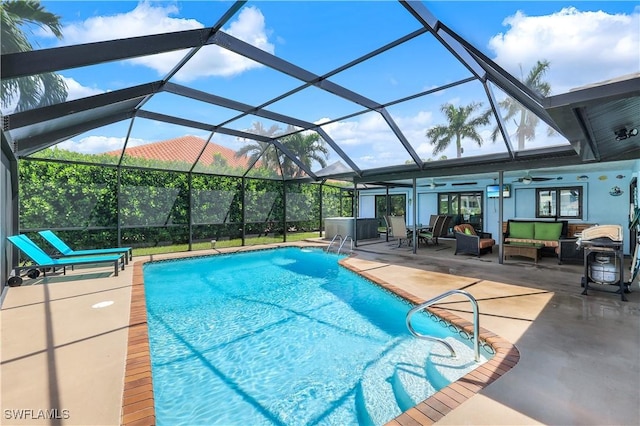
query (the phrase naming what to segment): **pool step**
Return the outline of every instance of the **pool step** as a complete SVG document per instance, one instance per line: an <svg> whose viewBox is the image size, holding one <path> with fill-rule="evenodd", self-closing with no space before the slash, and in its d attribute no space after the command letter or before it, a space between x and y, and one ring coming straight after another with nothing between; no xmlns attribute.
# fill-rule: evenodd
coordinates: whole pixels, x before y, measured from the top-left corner
<svg viewBox="0 0 640 426"><path fill-rule="evenodd" d="M367 407L366 397L365 396L362 382L358 382L355 393L355 402L357 421L358 426L374 426L377 424L372 417L372 416Z"/></svg>
<svg viewBox="0 0 640 426"><path fill-rule="evenodd" d="M355 401L359 425L381 425L388 422L427 397L434 392L433 387L428 383L426 375L426 365L432 342L422 341L406 341L395 344L374 363L368 367L356 389Z"/></svg>
<svg viewBox="0 0 640 426"><path fill-rule="evenodd" d="M406 349L400 354L401 358L397 360L393 375L390 379L396 400L401 410L405 411L411 408L435 392L434 387L430 384L426 369L428 358L433 346L433 342L423 341L418 342L414 342L411 350Z"/></svg>
<svg viewBox="0 0 640 426"><path fill-rule="evenodd" d="M391 379L391 383L397 403L402 412L411 408L435 392L434 388L428 381L425 366L408 365L410 366L398 366Z"/></svg>
<svg viewBox="0 0 640 426"><path fill-rule="evenodd" d="M473 349L457 339L451 338L444 339L453 347L457 355L454 359L451 357L447 349L441 345L435 344L429 357L426 364L426 372L431 383L437 391L445 387L450 383L457 380L487 360L481 355L479 363L474 362L474 353Z"/></svg>
<svg viewBox="0 0 640 426"><path fill-rule="evenodd" d="M384 424L401 414L401 410L395 402L396 398L389 380L393 371L393 366L383 357L374 364L369 366L357 386L355 399L358 424L367 426L380 425Z"/></svg>

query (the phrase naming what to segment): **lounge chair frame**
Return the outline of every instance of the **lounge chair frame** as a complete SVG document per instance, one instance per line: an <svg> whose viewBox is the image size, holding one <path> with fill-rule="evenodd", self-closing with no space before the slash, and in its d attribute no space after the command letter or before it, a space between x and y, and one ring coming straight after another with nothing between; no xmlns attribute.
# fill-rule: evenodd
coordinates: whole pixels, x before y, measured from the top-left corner
<svg viewBox="0 0 640 426"><path fill-rule="evenodd" d="M118 277L119 268L125 270L125 260L126 254L118 254L102 256L68 257L56 259L52 258L26 235L20 234L21 235L9 236L6 238L24 253L28 257L34 262L34 265L22 266L18 265L13 267L16 276L20 276L20 271L27 269L63 268L63 274L66 274L66 266L70 266L103 263L112 263L114 266L114 275Z"/></svg>
<svg viewBox="0 0 640 426"><path fill-rule="evenodd" d="M129 260L132 260L132 247L105 248L101 249L74 250L70 247L59 237L51 230L39 231L39 234L60 253L62 257L73 256L101 255L112 254L125 254L125 263L128 264Z"/></svg>

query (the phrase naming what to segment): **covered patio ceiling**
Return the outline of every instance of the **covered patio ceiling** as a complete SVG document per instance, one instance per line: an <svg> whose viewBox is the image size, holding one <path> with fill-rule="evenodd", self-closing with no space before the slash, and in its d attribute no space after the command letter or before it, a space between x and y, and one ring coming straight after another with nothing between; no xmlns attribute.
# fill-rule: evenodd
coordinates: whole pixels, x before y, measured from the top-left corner
<svg viewBox="0 0 640 426"><path fill-rule="evenodd" d="M640 158L640 137L619 138L620 132L640 128L640 72L546 98L533 91L440 20L423 2L414 1L361 3L370 16L395 22L384 38L385 42L362 51L354 48L354 57L338 64L296 63L273 53L263 45L234 34L232 25L255 3L242 1L211 5L212 24L208 27L65 46L1 55L1 79L12 79L84 69L100 72L104 66L154 60L162 56L165 62L173 58L164 77L49 106L3 115L3 134L17 157L47 157L43 150L53 147L71 147L74 138L113 127L123 142L119 149L96 154L115 154L110 164L125 165L127 156L137 140L136 131L141 122L182 129L182 135L202 134L202 146L194 162L182 170L197 171L208 143L238 147L242 143L257 143L264 147L257 162L250 163L238 174L250 176L255 164L264 164L271 150L291 160L298 173L279 173L279 178L318 181L334 179L359 183L394 182L419 178L423 184L434 177L465 180L468 175L496 177L499 170L518 177L523 169L556 172L558 167L585 166ZM424 154L425 134L412 134L404 124L406 111L438 110L442 94L482 105L491 111L483 132L497 135L494 142L455 158ZM407 58L406 53L433 58L453 70L445 80L421 68L426 76L419 86L381 98L373 98L366 84L358 82L375 69L378 58ZM240 82L243 91L208 85L184 75L206 55L227 55L248 63L247 69L275 75L284 82L276 87L263 87L260 78ZM512 120L505 120L504 101L515 103L540 119L539 137L526 148L519 148ZM329 166L306 160L282 141L287 135L316 133L325 142L329 156ZM372 141L370 155L364 155L337 129L355 117L381 130L382 140ZM335 42L368 45L365 33L352 40L337 34ZM276 135L256 129L256 122L263 128L278 126L283 130ZM320 13L333 2L317 2L310 13ZM398 63L398 69L424 66L418 63ZM314 103L314 112L305 112L298 105ZM545 126L556 136L543 137ZM375 151L377 146L385 145L385 153ZM88 161L102 163L104 155Z"/></svg>

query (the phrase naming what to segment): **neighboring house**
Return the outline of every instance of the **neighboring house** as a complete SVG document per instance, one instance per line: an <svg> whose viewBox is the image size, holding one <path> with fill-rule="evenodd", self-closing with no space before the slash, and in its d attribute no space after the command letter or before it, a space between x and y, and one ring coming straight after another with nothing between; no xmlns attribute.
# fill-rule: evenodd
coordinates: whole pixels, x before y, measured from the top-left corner
<svg viewBox="0 0 640 426"><path fill-rule="evenodd" d="M249 158L245 156L236 157L236 152L231 149L212 142L207 143L204 139L194 136L184 136L182 137L126 148L125 156L153 160L183 162L190 164L194 164L197 159L201 165L208 166L214 164L216 158L223 159L228 166L247 168L250 164ZM106 154L112 155L121 155L121 150L116 151L111 151ZM202 150L206 143L206 147L203 153Z"/></svg>

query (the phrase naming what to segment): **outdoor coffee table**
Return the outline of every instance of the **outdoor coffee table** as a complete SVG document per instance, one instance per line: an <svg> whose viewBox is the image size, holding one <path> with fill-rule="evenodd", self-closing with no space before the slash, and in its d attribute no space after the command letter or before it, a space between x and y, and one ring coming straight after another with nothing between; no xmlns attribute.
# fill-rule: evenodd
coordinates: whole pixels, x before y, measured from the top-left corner
<svg viewBox="0 0 640 426"><path fill-rule="evenodd" d="M540 255L540 249L544 247L544 244L524 243L509 243L503 245L503 252L504 260L506 260L508 256L520 256L529 258L534 260L537 265Z"/></svg>

